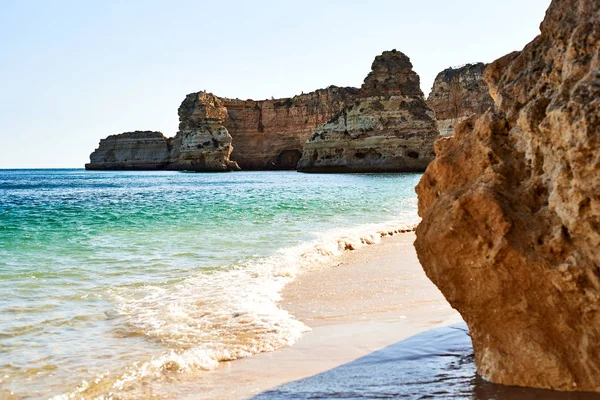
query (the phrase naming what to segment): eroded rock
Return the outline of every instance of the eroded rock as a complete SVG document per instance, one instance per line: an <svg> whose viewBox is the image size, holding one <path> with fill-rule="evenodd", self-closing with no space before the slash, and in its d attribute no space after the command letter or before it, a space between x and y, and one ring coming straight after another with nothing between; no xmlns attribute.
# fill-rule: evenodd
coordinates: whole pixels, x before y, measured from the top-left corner
<svg viewBox="0 0 600 400"><path fill-rule="evenodd" d="M86 164L85 168L89 170L152 170L165 168L169 163L169 140L161 132L149 131L135 131L115 135L111 135L106 138L101 140L98 148L90 156L90 163Z"/></svg>
<svg viewBox="0 0 600 400"><path fill-rule="evenodd" d="M360 97L364 98L368 97L391 96L397 95L404 96L411 96L424 97L420 87L420 79L417 73L412 70L413 66L409 58L403 53L394 49L391 51L386 51L376 57L372 64L371 71L364 80L360 93Z"/></svg>
<svg viewBox="0 0 600 400"><path fill-rule="evenodd" d="M295 169L302 152L303 145L313 132L316 127L326 122L357 97L359 90L355 88L330 86L326 88L288 98L258 101L220 98L227 110L226 127L233 138L234 149L231 157L245 170L265 170L274 169L278 170Z"/></svg>
<svg viewBox="0 0 600 400"><path fill-rule="evenodd" d="M179 131L172 141L171 163L168 168L178 170L187 170L199 172L208 171L228 171L240 169L236 162L229 159L232 152L232 138L223 124L227 116L227 110L223 105L219 98L209 93L203 92L188 94L178 110L180 120Z"/></svg>
<svg viewBox="0 0 600 400"><path fill-rule="evenodd" d="M497 383L564 390L600 391L600 3L596 0L554 0L550 5L538 36L521 51L509 54L492 63L484 73L496 106L480 116L470 118L456 125L456 136L436 141L436 160L431 163L418 186L420 223L415 244L421 262L427 274L464 318L470 328L478 371L484 378Z"/></svg>
<svg viewBox="0 0 600 400"><path fill-rule="evenodd" d="M376 58L372 66L372 70L365 80L358 99L348 105L330 121L317 128L304 147L302 157L298 164L298 170L305 172L394 172L423 171L434 157L433 143L439 137L432 111L427 105L419 86L419 77L413 70L409 58L401 52L395 50L385 52Z"/></svg>
<svg viewBox="0 0 600 400"><path fill-rule="evenodd" d="M100 141L99 147L90 156L90 162L84 166L89 170L109 169L114 170L158 170L162 169L200 171L224 171L239 170L239 166L229 158L232 151L232 139L223 124L227 116L227 111L219 99L210 93L200 92L187 95L179 109L180 124L178 134L173 138L166 138L161 132L139 131L112 135Z"/></svg>
<svg viewBox="0 0 600 400"><path fill-rule="evenodd" d="M428 105L433 109L437 120L439 132L443 136L449 136L454 134L454 128L457 123L473 115L482 114L493 105L493 101L489 93L489 89L483 78L483 73L488 64L480 63L475 63L456 68L448 68L437 75L427 100Z"/></svg>

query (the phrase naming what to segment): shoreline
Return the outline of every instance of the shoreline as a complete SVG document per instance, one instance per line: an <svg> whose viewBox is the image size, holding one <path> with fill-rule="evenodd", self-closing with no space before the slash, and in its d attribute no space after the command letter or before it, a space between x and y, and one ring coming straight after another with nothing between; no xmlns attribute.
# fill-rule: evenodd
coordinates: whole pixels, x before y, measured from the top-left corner
<svg viewBox="0 0 600 400"><path fill-rule="evenodd" d="M221 363L215 370L198 373L172 385L162 386L167 392L158 395L181 399L232 399L249 398L285 383L315 375L347 363L421 332L461 321L460 315L452 309L438 290L425 275L418 261L413 245L415 234L411 232L385 237L378 243L363 247L358 251L347 251L330 267L302 272L283 289L280 305L313 330L306 333L292 346L234 361Z"/></svg>

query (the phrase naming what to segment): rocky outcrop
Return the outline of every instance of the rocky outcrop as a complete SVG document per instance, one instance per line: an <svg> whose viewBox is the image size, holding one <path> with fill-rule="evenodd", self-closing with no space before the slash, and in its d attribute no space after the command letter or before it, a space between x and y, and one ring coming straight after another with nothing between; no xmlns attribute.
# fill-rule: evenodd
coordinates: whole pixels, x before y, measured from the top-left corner
<svg viewBox="0 0 600 400"><path fill-rule="evenodd" d="M101 140L98 148L90 156L90 163L86 164L85 168L89 170L153 170L165 168L170 163L169 156L170 144L168 139L160 132L148 131L137 131L133 132L128 132L116 135L111 135L106 138Z"/></svg>
<svg viewBox="0 0 600 400"><path fill-rule="evenodd" d="M418 185L420 223L415 246L425 271L469 325L479 374L491 381L504 384L568 390L600 391L600 3L596 0L553 0L541 25L541 34L522 50L500 58L486 69L485 78L495 102L493 109L458 124L455 137L440 139L436 144L437 158L429 167Z"/></svg>
<svg viewBox="0 0 600 400"><path fill-rule="evenodd" d="M303 145L313 132L315 128L330 119L336 114L347 104L352 102L358 95L358 89L331 86L327 88L289 98L258 101L220 98L227 109L227 118L225 122L225 126L233 138L234 149L231 157L245 170L295 169L302 152Z"/></svg>
<svg viewBox="0 0 600 400"><path fill-rule="evenodd" d="M223 105L220 99L210 93L199 92L187 95L178 110L180 122L179 131L172 142L171 163L168 168L178 170L186 170L199 172L208 171L227 171L240 169L236 162L229 159L233 149L231 136L222 124L227 117L227 110Z"/></svg>
<svg viewBox="0 0 600 400"><path fill-rule="evenodd" d="M219 98L203 91L187 95L179 110L180 122L179 131L174 139L166 139L161 133L163 148L161 154L155 154L157 143L149 143L156 137L146 138L143 131L130 138L130 133L111 136L101 141L100 147L91 155L91 161L85 169L182 169L200 171L236 170L240 168L247 170L280 170L295 169L302 153L303 145L317 127L330 119L358 97L359 88L330 86L313 92L288 98L259 101ZM137 157L132 163L132 151Z"/></svg>
<svg viewBox="0 0 600 400"><path fill-rule="evenodd" d="M447 68L436 76L432 89L427 99L427 103L434 111L438 124L438 128L442 136L454 135L454 128L457 123L473 115L482 114L493 105L493 101L489 93L489 89L483 78L483 72L489 64L477 63L475 64L467 64L458 68Z"/></svg>
<svg viewBox="0 0 600 400"><path fill-rule="evenodd" d="M385 52L376 58L360 92L360 97L323 125L317 128L305 145L301 159L298 164L298 170L305 172L390 172L423 171L434 157L433 143L439 137L432 111L426 104L419 86L419 77L413 70L409 58L401 52L394 50Z"/></svg>
<svg viewBox="0 0 600 400"><path fill-rule="evenodd" d="M423 96L420 86L420 79L417 73L412 70L413 66L408 57L401 52L395 50L387 51L376 57L372 65L371 71L364 80L360 93L360 98L375 97L385 97L401 95L402 96Z"/></svg>
<svg viewBox="0 0 600 400"><path fill-rule="evenodd" d="M180 130L174 138L166 138L161 132L139 131L112 135L100 141L100 145L90 156L90 162L84 166L89 170L156 170L160 169L202 171L222 171L239 170L238 165L229 159L232 149L232 138L222 124L227 116L227 111L218 98L210 93L201 92L188 95L179 108Z"/></svg>

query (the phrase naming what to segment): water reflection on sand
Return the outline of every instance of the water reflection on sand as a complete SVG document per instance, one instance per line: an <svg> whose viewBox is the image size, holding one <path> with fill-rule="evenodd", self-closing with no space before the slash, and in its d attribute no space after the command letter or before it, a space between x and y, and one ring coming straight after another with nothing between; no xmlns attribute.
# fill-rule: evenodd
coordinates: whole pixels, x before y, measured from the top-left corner
<svg viewBox="0 0 600 400"><path fill-rule="evenodd" d="M476 374L472 347L466 325L462 323L448 327L434 329L421 333L351 362L317 375L285 384L255 396L255 400L296 399L353 399L386 398L427 399L433 398L446 399L497 400L532 400L536 399L555 400L599 400L600 395L595 393L576 393L503 386L487 382Z"/></svg>

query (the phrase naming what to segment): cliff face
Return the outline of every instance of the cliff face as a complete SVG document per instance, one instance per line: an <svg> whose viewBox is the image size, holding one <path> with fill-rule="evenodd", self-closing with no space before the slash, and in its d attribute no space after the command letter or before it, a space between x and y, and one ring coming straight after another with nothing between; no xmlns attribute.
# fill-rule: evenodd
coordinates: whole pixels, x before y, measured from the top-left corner
<svg viewBox="0 0 600 400"><path fill-rule="evenodd" d="M492 63L484 73L496 106L479 117L472 117L458 124L455 137L441 139L436 144L437 158L429 167L418 185L420 224L417 229L416 249L426 273L464 318L470 328L478 371L485 379L504 384L568 390L600 391L600 213L600 3L596 0L554 0L550 5L538 36L520 52L514 52Z"/></svg>
<svg viewBox="0 0 600 400"><path fill-rule="evenodd" d="M219 98L209 93L201 92L187 95L178 110L180 122L179 131L172 142L171 163L168 168L177 170L204 171L221 171L240 170L236 162L230 160L232 149L232 137L222 124L227 117L227 110L223 105Z"/></svg>
<svg viewBox="0 0 600 400"><path fill-rule="evenodd" d="M468 64L459 68L449 68L439 73L436 77L431 91L427 99L427 103L434 111L438 124L439 131L442 136L454 135L454 128L457 123L475 114L482 114L493 105L493 101L489 93L489 89L483 78L483 72L489 64L478 63Z"/></svg>
<svg viewBox="0 0 600 400"><path fill-rule="evenodd" d="M419 86L419 77L413 70L409 58L402 53L394 50L384 53L376 58L360 92L360 97L346 107L332 119L318 128L305 144L301 159L298 164L298 170L306 172L362 172L423 171L433 158L433 142L439 137L431 109L426 104Z"/></svg>
<svg viewBox="0 0 600 400"><path fill-rule="evenodd" d="M233 138L234 148L232 156L244 170L295 169L302 152L303 145L310 136L316 127L327 121L341 110L347 104L353 101L358 96L358 89L332 86L328 88L290 98L260 101L229 99L225 98L221 99L227 110L227 118L225 122L225 126Z"/></svg>
<svg viewBox="0 0 600 400"><path fill-rule="evenodd" d="M179 108L180 130L174 138L165 138L162 133L141 131L123 133L118 135L112 135L100 141L99 147L90 156L90 163L84 167L89 170L152 170L161 169L203 171L220 171L239 170L237 164L229 159L232 149L232 139L222 124L228 113L218 98L209 93L201 92L188 95Z"/></svg>
<svg viewBox="0 0 600 400"><path fill-rule="evenodd" d="M161 132L147 131L134 131L110 136L101 140L98 148L90 156L90 163L86 164L85 168L89 170L152 170L165 168L169 163L169 150L170 146L169 141Z"/></svg>
<svg viewBox="0 0 600 400"><path fill-rule="evenodd" d="M88 169L149 169L234 170L239 167L229 160L234 160L244 170L296 169L306 144L305 156L300 166L301 170L376 171L423 171L432 159L432 142L436 136L436 127L431 125L431 113L424 101L419 85L419 77L413 70L409 58L399 52L391 51L376 57L371 70L360 89L334 86L289 98L259 101L219 98L204 92L193 93L187 96L179 108L180 124L179 132L174 139L156 137L144 132L115 135L103 140L97 151L92 154ZM481 78L485 65L480 63L454 70L449 68L438 75L428 101L437 114L437 124L443 134L453 134L456 122L488 108L491 102L487 87Z"/></svg>
<svg viewBox="0 0 600 400"><path fill-rule="evenodd" d="M172 139L166 139L161 133L162 142L154 144L155 136L146 137L144 132L136 133L132 139L126 134L111 136L101 141L100 147L91 155L91 163L85 165L87 169L186 169L198 171L213 170L236 170L240 168L247 170L278 170L295 169L302 153L303 145L317 127L330 119L358 97L359 89L331 86L327 88L289 98L261 101L220 98L204 92L190 93L179 107L180 126L178 134ZM159 144L163 146L160 154L156 154ZM132 162L132 153L138 157Z"/></svg>

